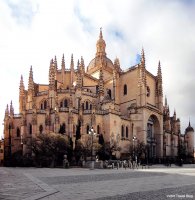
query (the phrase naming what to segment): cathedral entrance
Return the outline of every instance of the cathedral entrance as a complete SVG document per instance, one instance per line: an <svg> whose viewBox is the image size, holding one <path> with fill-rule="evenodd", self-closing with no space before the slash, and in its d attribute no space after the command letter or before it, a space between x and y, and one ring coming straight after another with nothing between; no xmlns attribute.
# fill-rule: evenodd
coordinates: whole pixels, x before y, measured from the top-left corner
<svg viewBox="0 0 195 200"><path fill-rule="evenodd" d="M156 143L157 135L159 134L160 130L160 125L158 120L156 116L155 115L151 115L148 120L147 125L147 141L146 139L147 143L147 158L149 162L153 162L156 157L156 147L157 149Z"/></svg>

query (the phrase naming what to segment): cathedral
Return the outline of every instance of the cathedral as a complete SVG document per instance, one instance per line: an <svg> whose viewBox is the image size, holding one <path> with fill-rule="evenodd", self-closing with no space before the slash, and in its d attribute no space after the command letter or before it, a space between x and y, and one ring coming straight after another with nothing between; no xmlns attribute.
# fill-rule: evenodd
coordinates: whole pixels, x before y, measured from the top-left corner
<svg viewBox="0 0 195 200"><path fill-rule="evenodd" d="M136 145L141 142L147 145L149 158L154 158L177 157L181 145L185 146L188 154L192 155L194 152L194 131L190 124L190 122L183 135L180 130L180 121L174 110L174 116L170 116L169 108L166 97L164 104L163 97L163 89L161 67L160 61L157 66L157 74L154 75L146 69L144 50L142 49L140 61L137 65L122 70L118 57L113 62L107 57L106 50L106 43L103 37L101 28L96 45L96 51L95 56L86 67L83 57L75 64L72 54L69 68L66 67L64 55L62 56L61 65L58 65L56 57L50 61L49 70L49 84L37 84L33 78L33 70L31 65L29 75L28 84L28 88L26 89L23 82L23 76L21 76L19 91L19 113L15 115L12 103L5 109L4 125L5 159L11 154L21 149L24 154L31 154L31 139L40 134L46 134L50 132L58 132L63 127L64 133L71 138L74 145L76 138L76 132L79 128L82 143L84 142L92 127L95 133L103 136L104 141L109 142L111 146L115 144L121 150L116 153L118 158L122 158L129 153L129 145Z"/></svg>

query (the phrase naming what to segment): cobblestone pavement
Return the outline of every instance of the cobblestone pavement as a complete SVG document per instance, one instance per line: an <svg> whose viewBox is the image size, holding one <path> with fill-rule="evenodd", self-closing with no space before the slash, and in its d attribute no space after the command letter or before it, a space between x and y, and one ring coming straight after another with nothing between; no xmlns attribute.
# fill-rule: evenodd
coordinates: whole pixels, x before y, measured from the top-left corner
<svg viewBox="0 0 195 200"><path fill-rule="evenodd" d="M22 172L14 169L13 170L10 168L0 168L0 199L7 199L20 200L22 196L22 198L26 198L31 196L35 194L38 194L44 192L44 190L42 189L32 181L28 178L25 176L24 176Z"/></svg>
<svg viewBox="0 0 195 200"><path fill-rule="evenodd" d="M167 168L160 165L158 166L153 166L149 169L127 170L123 169L98 170L98 169L93 170L77 168L70 169L32 168L0 168L0 199L11 199L15 200L19 199L32 200L38 199L45 200L69 200L67 199L78 200L92 199L101 200L107 200L146 199L164 199L195 199L195 166L193 165L180 168L176 167Z"/></svg>

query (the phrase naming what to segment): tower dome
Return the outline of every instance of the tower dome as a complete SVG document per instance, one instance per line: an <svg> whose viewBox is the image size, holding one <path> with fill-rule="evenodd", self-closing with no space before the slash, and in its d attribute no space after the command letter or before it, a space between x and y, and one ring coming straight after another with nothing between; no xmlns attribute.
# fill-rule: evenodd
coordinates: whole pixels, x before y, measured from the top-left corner
<svg viewBox="0 0 195 200"><path fill-rule="evenodd" d="M193 126L192 128L189 120L189 124L187 128L185 129L185 133L192 132L194 132Z"/></svg>
<svg viewBox="0 0 195 200"><path fill-rule="evenodd" d="M91 74L92 73L103 67L103 68L107 68L108 70L111 69L111 72L114 68L114 66L112 61L108 58L107 59L105 48L106 48L106 44L103 38L102 30L100 27L100 31L99 38L97 41L96 46L96 53L95 58L92 59L89 64L87 68L87 73Z"/></svg>

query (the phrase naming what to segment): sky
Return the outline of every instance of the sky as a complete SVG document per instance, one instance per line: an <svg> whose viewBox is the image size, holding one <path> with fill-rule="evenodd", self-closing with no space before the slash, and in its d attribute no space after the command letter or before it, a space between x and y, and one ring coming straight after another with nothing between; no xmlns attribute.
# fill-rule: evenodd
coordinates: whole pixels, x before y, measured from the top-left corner
<svg viewBox="0 0 195 200"><path fill-rule="evenodd" d="M0 138L3 134L3 122L6 105L13 101L15 113L18 113L19 103L19 86L21 74L23 76L25 87L27 90L30 66L32 65L34 80L37 83L48 84L49 61L56 55L59 67L64 52L66 67L69 68L71 55L73 52L75 63L83 56L86 67L95 55L97 41L100 27L102 27L103 32L103 36L106 42L106 49L107 55L112 61L118 56L122 69L126 69L139 62L139 56L143 47L145 51L146 66L147 70L156 75L159 59L161 63L163 81L164 97L166 94L170 110L172 116L175 108L177 116L181 121L182 133L188 125L190 117L191 124L195 129L195 105L194 105L195 93L195 0L105 0L74 0L70 1L60 0L0 0L0 91Z"/></svg>

